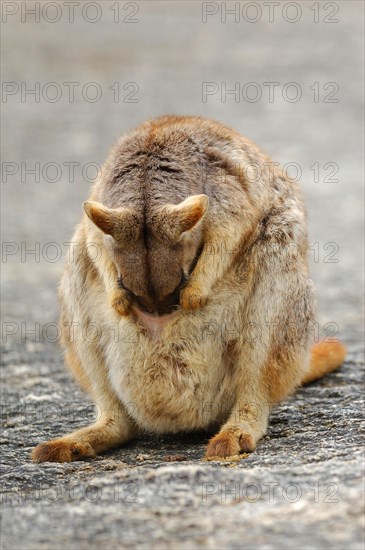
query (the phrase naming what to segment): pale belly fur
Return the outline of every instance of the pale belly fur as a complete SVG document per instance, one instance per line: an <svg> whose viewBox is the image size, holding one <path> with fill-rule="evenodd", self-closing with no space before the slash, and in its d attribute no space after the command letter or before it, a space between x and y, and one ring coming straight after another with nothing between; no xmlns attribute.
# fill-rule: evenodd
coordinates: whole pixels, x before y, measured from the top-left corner
<svg viewBox="0 0 365 550"><path fill-rule="evenodd" d="M223 360L224 350L224 342L216 335L208 337L203 328L208 325L198 314L193 318L180 311L169 315L157 318L142 313L135 310L128 321L121 320L121 334L129 335L108 344L107 361L111 383L115 392L126 407L129 413L143 429L163 433L207 428L225 420L233 406L235 398L232 367L228 362Z"/></svg>

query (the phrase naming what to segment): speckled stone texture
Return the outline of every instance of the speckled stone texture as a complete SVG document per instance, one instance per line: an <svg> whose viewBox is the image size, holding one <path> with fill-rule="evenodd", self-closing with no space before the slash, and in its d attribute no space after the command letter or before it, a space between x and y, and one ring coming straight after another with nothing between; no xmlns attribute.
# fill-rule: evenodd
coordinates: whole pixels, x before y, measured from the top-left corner
<svg viewBox="0 0 365 550"><path fill-rule="evenodd" d="M295 24L284 20L295 16L285 1L278 6L272 23L262 2L262 18L253 24L254 12L245 11L248 2L240 2L241 16L222 22L222 3L209 3L218 12L202 23L202 2L137 2L139 11L120 3L120 23L113 23L116 2L101 2L101 19L95 23L87 22L76 5L74 23L68 23L67 7L60 1L61 20L50 24L42 14L38 23L29 14L23 24L20 11L2 24L3 82L19 84L19 91L3 100L3 164L2 183L3 202L2 352L2 548L7 549L210 549L358 549L363 548L363 323L362 319L363 199L362 49L363 33L363 2L319 3L318 24L312 2L301 2L301 17ZM275 161L300 165L300 181L308 209L311 249L310 266L319 297L318 333L342 339L350 350L343 368L324 379L308 386L273 411L268 434L260 443L256 452L230 461L205 462L201 459L210 434L202 433L160 437L144 436L125 447L88 461L65 464L33 464L29 457L33 445L91 422L94 408L74 383L63 364L54 324L57 320L56 290L71 233L81 214L81 202L87 198L90 184L82 169L90 162L101 164L114 138L148 117L171 112L211 116L233 126L259 144ZM22 82L30 89L39 81L41 87L53 81L62 87L61 99L54 102L21 95ZM262 90L262 98L254 103L228 94L223 102L221 92L238 84L241 91L251 81ZM89 82L96 82L103 92L99 102L86 101L80 91ZM290 81L299 85L303 95L297 102L283 101L283 91ZM217 93L202 100L202 86L205 81L218 86ZM64 82L76 82L74 102L66 97ZM136 102L127 102L125 96L136 88L122 88L127 83L137 84ZM324 100L333 89L325 85L331 82L338 86L334 103ZM266 82L276 82L274 101L270 101ZM113 83L119 82L122 100L114 102ZM73 179L65 163L77 163ZM34 169L39 162L40 180L26 170ZM135 24L121 21L128 16L139 20ZM21 2L8 2L21 10ZM48 19L56 17L49 7ZM35 248L36 256L24 253ZM326 17L339 22L323 22Z"/></svg>

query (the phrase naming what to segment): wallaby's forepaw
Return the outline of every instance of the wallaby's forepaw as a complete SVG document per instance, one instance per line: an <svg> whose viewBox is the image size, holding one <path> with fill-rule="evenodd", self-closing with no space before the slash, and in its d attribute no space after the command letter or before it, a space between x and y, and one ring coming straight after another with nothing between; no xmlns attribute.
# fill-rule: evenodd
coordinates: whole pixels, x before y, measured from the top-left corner
<svg viewBox="0 0 365 550"><path fill-rule="evenodd" d="M32 456L33 461L40 463L41 462L69 462L77 460L81 460L95 456L95 453L91 446L87 443L78 443L74 441L69 441L60 439L42 443L33 449L31 457Z"/></svg>
<svg viewBox="0 0 365 550"><path fill-rule="evenodd" d="M256 446L253 438L249 433L238 430L224 430L211 439L207 447L205 456L206 458L219 457L227 457L237 455L241 452L252 452Z"/></svg>
<svg viewBox="0 0 365 550"><path fill-rule="evenodd" d="M111 304L114 309L118 314L122 316L126 316L130 309L131 303L128 297L128 293L121 289L116 289L111 296Z"/></svg>
<svg viewBox="0 0 365 550"><path fill-rule="evenodd" d="M203 290L199 285L192 283L182 289L180 295L180 304L183 309L188 310L192 310L202 308L206 303L208 299Z"/></svg>

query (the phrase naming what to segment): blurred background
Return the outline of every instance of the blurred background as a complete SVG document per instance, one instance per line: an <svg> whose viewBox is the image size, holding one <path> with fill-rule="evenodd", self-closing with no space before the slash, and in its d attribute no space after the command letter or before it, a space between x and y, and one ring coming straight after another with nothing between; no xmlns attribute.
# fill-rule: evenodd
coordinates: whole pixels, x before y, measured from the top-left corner
<svg viewBox="0 0 365 550"><path fill-rule="evenodd" d="M119 548L294 548L363 548L363 436L361 432L363 389L360 367L363 363L363 146L363 71L364 5L362 1L303 2L98 1L71 2L2 1L2 45L2 349L3 432L0 441L3 456L4 548L24 549ZM345 365L330 376L303 389L273 411L268 433L253 454L235 463L201 463L207 434L143 438L90 462L36 465L30 462L30 450L41 441L56 437L93 421L93 408L68 374L57 346L57 287L74 227L79 221L97 171L117 137L148 118L171 113L213 117L245 134L297 178L304 194L309 217L310 267L317 290L319 310L317 333L343 339L350 351ZM236 499L228 484L241 488L251 481L264 495L253 503ZM138 489L138 500L116 498L115 489L129 482ZM281 488L288 484L300 491L299 501L284 492L264 496L268 486ZM202 500L203 487L213 487L214 494L208 501ZM78 484L71 498L65 490L71 484ZM89 487L99 490L94 499L86 493ZM183 463L167 465L177 455Z"/></svg>
<svg viewBox="0 0 365 550"><path fill-rule="evenodd" d="M51 322L57 320L56 287L68 249L66 245L81 214L81 204L88 196L97 168L118 136L147 118L166 113L191 114L213 117L235 128L254 141L276 161L288 166L289 173L298 179L303 190L309 215L312 274L318 290L320 328L335 322L342 338L354 344L362 333L361 314L363 247L362 217L363 209L363 169L362 44L363 2L310 3L214 2L178 1L105 2L56 3L4 2L2 8L2 112L2 238L6 244L3 250L3 316L5 321Z"/></svg>

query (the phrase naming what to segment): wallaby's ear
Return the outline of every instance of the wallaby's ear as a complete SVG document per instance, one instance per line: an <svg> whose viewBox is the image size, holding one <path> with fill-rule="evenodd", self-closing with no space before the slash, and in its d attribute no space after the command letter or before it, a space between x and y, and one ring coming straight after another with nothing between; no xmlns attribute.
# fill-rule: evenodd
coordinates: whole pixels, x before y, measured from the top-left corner
<svg viewBox="0 0 365 550"><path fill-rule="evenodd" d="M83 205L85 211L90 220L100 229L105 233L111 235L115 232L117 219L112 210L105 207L99 203L94 201L86 201Z"/></svg>
<svg viewBox="0 0 365 550"><path fill-rule="evenodd" d="M83 205L85 211L90 220L100 229L106 234L110 235L119 241L124 241L126 242L138 237L138 219L136 214L131 209L124 207L116 209L111 209L95 201L86 201Z"/></svg>
<svg viewBox="0 0 365 550"><path fill-rule="evenodd" d="M185 231L189 231L195 227L203 218L208 208L209 200L205 194L201 194L199 195L194 195L189 197L177 205L168 204L163 206L158 213L157 222L159 226L159 233L161 237L175 243Z"/></svg>

